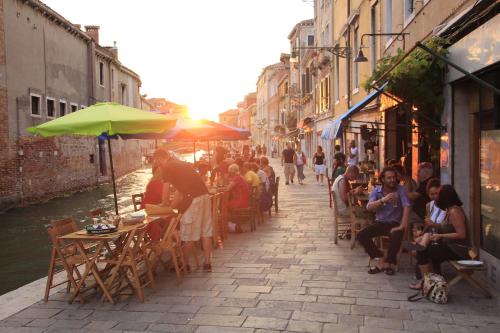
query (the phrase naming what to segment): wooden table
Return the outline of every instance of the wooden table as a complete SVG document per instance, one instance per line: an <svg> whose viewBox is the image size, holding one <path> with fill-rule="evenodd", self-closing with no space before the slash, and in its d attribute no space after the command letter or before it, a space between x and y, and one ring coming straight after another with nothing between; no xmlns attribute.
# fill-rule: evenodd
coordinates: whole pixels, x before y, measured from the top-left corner
<svg viewBox="0 0 500 333"><path fill-rule="evenodd" d="M107 299L110 303L115 304L109 289L113 282L113 277L107 282L109 267L100 270L97 264L102 251L105 249L108 254L116 258L122 257L130 243L136 229L166 216L147 216L143 222L131 225L124 225L120 224L117 231L112 233L96 235L87 233L86 230L82 230L58 237L62 240L74 242L78 254L85 260L85 269L80 280L70 298L69 303L71 303L83 292L91 288L82 289L86 280L92 272L97 285L103 293L103 297ZM95 250L91 251L85 250L84 243L92 242L96 243ZM115 276L120 268L120 264L111 268L111 277ZM85 301L80 296L81 302Z"/></svg>

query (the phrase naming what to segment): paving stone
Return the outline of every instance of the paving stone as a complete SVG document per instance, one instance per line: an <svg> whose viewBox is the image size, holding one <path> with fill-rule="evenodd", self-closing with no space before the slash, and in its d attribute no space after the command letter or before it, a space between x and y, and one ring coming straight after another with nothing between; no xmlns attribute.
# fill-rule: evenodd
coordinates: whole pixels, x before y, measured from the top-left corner
<svg viewBox="0 0 500 333"><path fill-rule="evenodd" d="M112 328L116 330L116 329L128 331L142 331L146 329L150 324L142 322L123 322L121 323L120 323L116 326Z"/></svg>
<svg viewBox="0 0 500 333"><path fill-rule="evenodd" d="M208 314L229 315L240 315L243 310L243 308L239 307L217 306L204 306L199 309L198 313L203 314L201 313Z"/></svg>
<svg viewBox="0 0 500 333"><path fill-rule="evenodd" d="M406 310L397 309L389 308L384 308L385 317L388 318L406 320L411 320L412 318L410 311Z"/></svg>
<svg viewBox="0 0 500 333"><path fill-rule="evenodd" d="M312 295L296 295L276 294L260 294L259 298L260 300L279 301L303 302L316 302L317 298L316 296Z"/></svg>
<svg viewBox="0 0 500 333"><path fill-rule="evenodd" d="M81 310L77 309L79 310L65 310L59 313L55 316L52 318L61 319L71 319L75 320L78 319L83 319L89 316L93 311L94 310Z"/></svg>
<svg viewBox="0 0 500 333"><path fill-rule="evenodd" d="M272 287L268 286L249 286L241 285L243 286L239 286L236 290L237 294L238 292L253 293L268 293L271 291Z"/></svg>
<svg viewBox="0 0 500 333"><path fill-rule="evenodd" d="M245 278L241 278L239 279L235 279L235 284L237 284L239 286L263 286L267 285L269 280L267 279L261 279Z"/></svg>
<svg viewBox="0 0 500 333"><path fill-rule="evenodd" d="M62 328L66 329L75 328L77 329L82 328L88 324L90 322L87 320L72 320L60 319L62 320L57 320L53 325L52 323L51 328Z"/></svg>
<svg viewBox="0 0 500 333"><path fill-rule="evenodd" d="M222 306L237 307L254 307L260 302L256 299L227 299L218 304L218 305ZM209 305L210 307L210 304L206 304Z"/></svg>
<svg viewBox="0 0 500 333"><path fill-rule="evenodd" d="M332 324L328 323L323 325L323 333L358 333L359 331L358 327L356 326L341 324Z"/></svg>
<svg viewBox="0 0 500 333"><path fill-rule="evenodd" d="M394 329L403 329L403 324L402 320L395 319L389 318L384 318L365 316L364 321L364 326L371 327L376 327Z"/></svg>
<svg viewBox="0 0 500 333"><path fill-rule="evenodd" d="M198 305L194 305L190 304L192 305L175 305L171 306L168 310L168 312L175 313L197 313L200 308L200 306Z"/></svg>
<svg viewBox="0 0 500 333"><path fill-rule="evenodd" d="M239 286L235 284L231 285L214 285L211 289L211 290L218 291L235 291L235 289Z"/></svg>
<svg viewBox="0 0 500 333"><path fill-rule="evenodd" d="M451 324L454 322L452 316L451 318L451 314L443 312L425 311L418 310L417 310L410 311L413 320L418 322L420 321L424 321L428 322L437 323Z"/></svg>
<svg viewBox="0 0 500 333"><path fill-rule="evenodd" d="M197 328L197 326L187 325L162 324L151 324L145 331L158 332L181 333L193 333Z"/></svg>
<svg viewBox="0 0 500 333"><path fill-rule="evenodd" d="M118 324L118 322L114 321L93 321L83 328L86 330L108 330L112 328Z"/></svg>
<svg viewBox="0 0 500 333"><path fill-rule="evenodd" d="M243 322L244 322L245 318L244 316L219 315L210 314L196 314L191 321L190 324L194 325L223 326L229 326L240 327Z"/></svg>
<svg viewBox="0 0 500 333"><path fill-rule="evenodd" d="M63 311L62 309L50 309L32 308L28 308L18 313L13 316L15 318L20 318L39 319L43 319L50 318Z"/></svg>
<svg viewBox="0 0 500 333"><path fill-rule="evenodd" d="M292 315L292 311L288 310L282 310L278 308L245 308L241 315L244 316L263 317L267 317L285 319L290 319L291 315Z"/></svg>
<svg viewBox="0 0 500 333"><path fill-rule="evenodd" d="M302 285L302 286L314 288L326 288L337 289L341 289L345 288L346 283L344 282L338 282L318 281L314 281L310 280L308 281L304 281Z"/></svg>
<svg viewBox="0 0 500 333"><path fill-rule="evenodd" d="M314 303L304 303L303 311L310 312L334 313L337 314L347 314L351 311L349 309L350 305L336 304Z"/></svg>
<svg viewBox="0 0 500 333"><path fill-rule="evenodd" d="M304 321L311 321L324 322L337 323L338 321L338 317L336 314L326 313L313 312L299 311L294 311L292 317L293 320Z"/></svg>
<svg viewBox="0 0 500 333"><path fill-rule="evenodd" d="M478 333L480 329L474 328L476 327L464 326L445 324L438 324L440 329L441 333Z"/></svg>
<svg viewBox="0 0 500 333"><path fill-rule="evenodd" d="M357 303L355 298L338 296L318 296L317 302L319 303L338 304L353 304Z"/></svg>
<svg viewBox="0 0 500 333"><path fill-rule="evenodd" d="M400 308L401 301L386 300L369 298L357 298L356 300L356 304L359 305L376 306L381 307L385 307L396 308L394 309Z"/></svg>
<svg viewBox="0 0 500 333"><path fill-rule="evenodd" d="M149 319L156 319L148 322L156 322L164 324L188 324L193 317L193 314L181 313L164 313L160 314L156 314ZM147 322L143 316L140 321Z"/></svg>
<svg viewBox="0 0 500 333"><path fill-rule="evenodd" d="M18 327L23 326L27 324L32 321L34 320L29 318L28 319L24 318L18 318L10 317L10 318L0 321L0 327Z"/></svg>
<svg viewBox="0 0 500 333"><path fill-rule="evenodd" d="M259 293L255 292L241 292L235 291L237 292L222 291L219 296L222 298L228 298L247 299L256 299L259 295Z"/></svg>
<svg viewBox="0 0 500 333"><path fill-rule="evenodd" d="M35 327L0 327L0 333L41 333L46 331L45 328Z"/></svg>
<svg viewBox="0 0 500 333"><path fill-rule="evenodd" d="M381 299L390 300L394 300L407 301L408 295L408 293L404 292L395 292L383 291L379 291L378 294L378 298Z"/></svg>
<svg viewBox="0 0 500 333"><path fill-rule="evenodd" d="M358 326L363 326L364 324L364 316L360 315L342 314L338 316L338 320L339 324L349 325Z"/></svg>
<svg viewBox="0 0 500 333"><path fill-rule="evenodd" d="M243 324L243 327L248 327L268 329L283 330L285 329L288 323L288 320L279 319L275 318L271 318L255 317L249 316L245 321Z"/></svg>
<svg viewBox="0 0 500 333"><path fill-rule="evenodd" d="M26 326L33 327L48 327L57 321L58 320L51 318L53 319L36 319L26 324Z"/></svg>
<svg viewBox="0 0 500 333"><path fill-rule="evenodd" d="M418 321L404 320L404 326L406 330L408 330L417 332L430 333L439 333L440 331L438 324L430 322L424 321Z"/></svg>
<svg viewBox="0 0 500 333"><path fill-rule="evenodd" d="M376 327L364 326L359 328L359 332L362 333L400 333L401 331L402 330L397 330L385 328Z"/></svg>
<svg viewBox="0 0 500 333"><path fill-rule="evenodd" d="M323 324L319 322L312 321L296 320L290 320L287 327L287 331L296 332L318 333L322 333Z"/></svg>
<svg viewBox="0 0 500 333"><path fill-rule="evenodd" d="M262 308L276 308L284 310L298 310L302 309L304 303L300 302L282 301L260 301L257 307Z"/></svg>
<svg viewBox="0 0 500 333"><path fill-rule="evenodd" d="M353 297L358 298L356 297L367 298L376 298L379 296L378 295L377 291L365 290L350 290L347 289L343 290L343 296L349 297Z"/></svg>
<svg viewBox="0 0 500 333"><path fill-rule="evenodd" d="M385 315L383 308L379 307L371 306L355 305L351 305L351 314L358 315L375 316L380 317L384 317Z"/></svg>
<svg viewBox="0 0 500 333"><path fill-rule="evenodd" d="M231 327L211 326L201 326L194 332L197 333L253 333L255 329L251 328L241 328Z"/></svg>
<svg viewBox="0 0 500 333"><path fill-rule="evenodd" d="M342 294L342 289L338 289L320 288L308 288L308 294L314 295L327 296L341 296Z"/></svg>

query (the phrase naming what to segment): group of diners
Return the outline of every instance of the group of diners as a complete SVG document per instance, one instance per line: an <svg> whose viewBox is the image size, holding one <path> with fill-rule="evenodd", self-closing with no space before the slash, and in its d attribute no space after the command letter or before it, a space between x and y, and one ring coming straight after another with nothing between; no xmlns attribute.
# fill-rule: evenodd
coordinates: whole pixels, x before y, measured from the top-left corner
<svg viewBox="0 0 500 333"><path fill-rule="evenodd" d="M193 164L179 160L167 150L160 148L153 154L152 176L146 186L143 196L141 208L151 205L178 209L182 214L180 225L181 240L185 243L185 257L189 266L189 260L194 254L194 243L201 240L204 251L204 271L211 271L211 249L213 230L211 218L211 203L209 197L209 188L217 186L228 193L229 197L228 201L229 219L231 218L231 211L240 208L249 208L252 193L255 193L257 220L262 222L264 218L263 211L268 210L272 204L272 195L275 184L275 176L273 168L269 164L269 160L264 156L246 162L241 158L233 159L225 157L218 159L214 168L210 170L209 163L201 162ZM153 229L148 232L154 237L159 236L160 230Z"/></svg>
<svg viewBox="0 0 500 333"><path fill-rule="evenodd" d="M416 181L405 175L404 169L398 161L388 160L380 173L379 178L380 185L374 187L369 194L369 200L366 206L366 211L359 207L355 210L354 214L364 214L368 211L374 214L373 222L362 229L357 235L357 240L375 264L368 269L368 274L375 274L383 272L388 275L394 275L398 255L402 246L412 253L417 258L416 275L417 281L411 284L409 288L420 289L423 274L434 271L439 273L442 262L450 260L466 259L469 246L466 220L461 201L454 187L448 184L442 185L438 178L434 178L434 171L431 163L426 162L419 164ZM343 174L338 175L334 180L332 190L338 193L337 202L339 214L343 214L347 209L348 192L360 192L360 188L352 189L350 183L358 178L360 171L357 165L348 165ZM375 245L374 237L387 236L389 244L386 255ZM405 230L412 230L413 241L403 241Z"/></svg>

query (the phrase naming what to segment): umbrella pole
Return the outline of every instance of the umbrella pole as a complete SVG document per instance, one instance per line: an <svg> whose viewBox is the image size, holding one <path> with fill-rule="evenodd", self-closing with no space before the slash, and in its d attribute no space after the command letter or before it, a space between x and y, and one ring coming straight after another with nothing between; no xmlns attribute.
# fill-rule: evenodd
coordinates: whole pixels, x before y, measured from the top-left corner
<svg viewBox="0 0 500 333"><path fill-rule="evenodd" d="M196 164L196 142L193 142L193 159L194 163L192 164Z"/></svg>
<svg viewBox="0 0 500 333"><path fill-rule="evenodd" d="M108 149L110 164L112 180L113 190L114 198L114 202L116 215L119 215L118 208L117 200L116 187L114 171L113 163L111 146L111 142L109 136L107 137L108 145Z"/></svg>
<svg viewBox="0 0 500 333"><path fill-rule="evenodd" d="M210 145L210 141L207 141L208 158L209 160L209 166L210 170L212 168L211 161Z"/></svg>

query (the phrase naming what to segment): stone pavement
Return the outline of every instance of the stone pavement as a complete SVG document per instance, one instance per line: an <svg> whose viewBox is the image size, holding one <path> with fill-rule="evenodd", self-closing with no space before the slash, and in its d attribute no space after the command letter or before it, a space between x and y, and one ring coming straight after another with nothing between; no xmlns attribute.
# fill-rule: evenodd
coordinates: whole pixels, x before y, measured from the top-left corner
<svg viewBox="0 0 500 333"><path fill-rule="evenodd" d="M179 285L171 273L160 272L156 292L149 291L145 303L138 303L134 297L123 299L114 305L93 300L85 304L67 304L65 292L56 293L47 304L41 301L0 322L0 332L185 332L210 333L239 332L243 333L286 332L402 332L500 332L500 305L498 299L484 299L463 283L452 290L450 304L438 305L422 300L413 304L406 300L411 291L406 287L412 278L411 268L408 264L393 277L382 274L371 276L366 273L367 257L359 247L350 251L348 241L340 241L338 245L333 244L332 212L328 206L327 188L316 185L311 171L306 170L306 185L280 185L280 211L252 233L231 234L223 249L214 252L213 273L194 272L188 275ZM274 160L276 173L282 176L282 169Z"/></svg>

